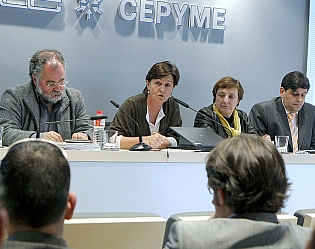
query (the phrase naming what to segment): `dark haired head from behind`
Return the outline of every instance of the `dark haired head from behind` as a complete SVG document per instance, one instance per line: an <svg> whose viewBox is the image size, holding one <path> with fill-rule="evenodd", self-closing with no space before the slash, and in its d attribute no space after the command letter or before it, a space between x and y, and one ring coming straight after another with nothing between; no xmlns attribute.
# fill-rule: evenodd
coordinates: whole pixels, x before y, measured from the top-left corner
<svg viewBox="0 0 315 249"><path fill-rule="evenodd" d="M69 193L70 181L70 170L68 162L63 151L57 146L47 140L26 139L15 143L10 148L8 152L1 162L1 185L3 192L1 196L1 200L8 215L8 222L7 227L9 236L16 232L25 231L34 231L48 233L62 237L64 219L70 219L74 209L76 198L74 193Z"/></svg>
<svg viewBox="0 0 315 249"><path fill-rule="evenodd" d="M286 91L289 89L293 90L291 91L296 91L298 88L307 89L307 91L309 90L310 86L310 84L308 78L302 73L297 71L293 71L285 75L280 86L284 88L285 92Z"/></svg>
<svg viewBox="0 0 315 249"><path fill-rule="evenodd" d="M213 150L209 154L207 160L206 167L208 179L208 185L214 192L214 197L213 202L216 208L216 215L219 217L227 217L232 214L238 214L258 212L277 213L284 205L284 201L287 197L286 193L290 185L287 178L286 174L284 161L274 145L269 141L255 135L247 134L242 134L239 136L227 139L222 142Z"/></svg>
<svg viewBox="0 0 315 249"><path fill-rule="evenodd" d="M234 248L305 248L313 229L286 222L279 222L277 212L284 206L284 202L287 197L286 193L289 187L284 162L275 145L269 141L256 135L244 133L238 136L225 139L208 154L206 165L209 192L214 196L212 202L215 207L215 212L210 219L194 221L174 222L165 234L164 249L197 248L219 248L223 249Z"/></svg>

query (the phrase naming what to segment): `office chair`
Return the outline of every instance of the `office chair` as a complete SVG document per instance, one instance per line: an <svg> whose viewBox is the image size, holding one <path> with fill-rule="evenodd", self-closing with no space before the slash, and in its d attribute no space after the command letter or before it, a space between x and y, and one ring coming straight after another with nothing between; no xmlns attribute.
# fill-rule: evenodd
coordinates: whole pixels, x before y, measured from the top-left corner
<svg viewBox="0 0 315 249"><path fill-rule="evenodd" d="M211 215L215 213L215 211L205 211L201 212L186 212L174 214L169 217L166 223L163 242L162 248L164 248L164 247L168 240L168 236L171 225L176 221L182 221L205 220L209 219Z"/></svg>
<svg viewBox="0 0 315 249"><path fill-rule="evenodd" d="M295 215L298 219L297 224L301 226L303 226L304 220L306 213L315 213L315 209L300 209L302 210L298 210L294 213L294 217Z"/></svg>

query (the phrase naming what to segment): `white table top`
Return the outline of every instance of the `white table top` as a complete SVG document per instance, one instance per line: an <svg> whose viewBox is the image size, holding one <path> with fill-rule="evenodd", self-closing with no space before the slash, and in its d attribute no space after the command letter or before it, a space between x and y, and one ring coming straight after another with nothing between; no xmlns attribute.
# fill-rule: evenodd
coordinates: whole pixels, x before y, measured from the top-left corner
<svg viewBox="0 0 315 249"><path fill-rule="evenodd" d="M80 161L85 162L148 162L154 163L155 162L159 163L163 162L182 163L180 162L191 163L205 163L206 157L209 152L200 152L189 150L184 150L166 149L159 151L130 151L126 150L112 151L102 150L98 151L76 150L67 150L68 160L71 162L76 162ZM310 164L315 165L315 154L282 154L284 160L286 164ZM2 159L7 152L8 148L0 148L0 159Z"/></svg>

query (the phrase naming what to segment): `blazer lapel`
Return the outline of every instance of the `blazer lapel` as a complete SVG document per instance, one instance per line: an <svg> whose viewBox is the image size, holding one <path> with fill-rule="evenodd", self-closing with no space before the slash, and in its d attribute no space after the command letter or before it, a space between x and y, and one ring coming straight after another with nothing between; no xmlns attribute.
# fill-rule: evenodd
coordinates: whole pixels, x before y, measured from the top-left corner
<svg viewBox="0 0 315 249"><path fill-rule="evenodd" d="M290 129L288 122L286 111L282 103L282 99L280 97L276 102L277 113L276 114L283 131L284 131L284 135L288 135L289 137L289 148L290 146L292 151L293 146L292 141ZM281 135L280 133L279 135Z"/></svg>
<svg viewBox="0 0 315 249"><path fill-rule="evenodd" d="M70 99L69 99L67 90L66 88L64 96L62 97L61 104L60 108L56 115L56 120L71 120L76 118L74 113L73 116L70 111L67 111L68 108L70 104ZM71 138L71 134L68 132L71 130L70 125L71 127L71 122L61 122L57 124L58 128L58 131L60 134L64 139Z"/></svg>
<svg viewBox="0 0 315 249"><path fill-rule="evenodd" d="M23 101L28 110L32 115L34 120L33 120L36 128L37 130L39 125L38 123L40 119L40 112L39 105L37 101L37 97L33 87L31 84L30 82L29 87L27 90L27 93L24 98Z"/></svg>

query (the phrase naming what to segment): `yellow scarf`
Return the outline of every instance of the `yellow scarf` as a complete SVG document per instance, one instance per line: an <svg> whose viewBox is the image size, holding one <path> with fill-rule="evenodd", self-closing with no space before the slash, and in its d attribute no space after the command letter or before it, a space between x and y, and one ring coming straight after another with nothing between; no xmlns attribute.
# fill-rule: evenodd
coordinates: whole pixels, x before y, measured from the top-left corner
<svg viewBox="0 0 315 249"><path fill-rule="evenodd" d="M216 106L215 102L213 105L213 110L218 116L221 123L227 131L229 138L232 134L233 137L239 136L241 133L241 126L240 121L237 110L236 109L233 111L233 115L234 125L235 128L230 127L229 123L227 121L220 112Z"/></svg>

